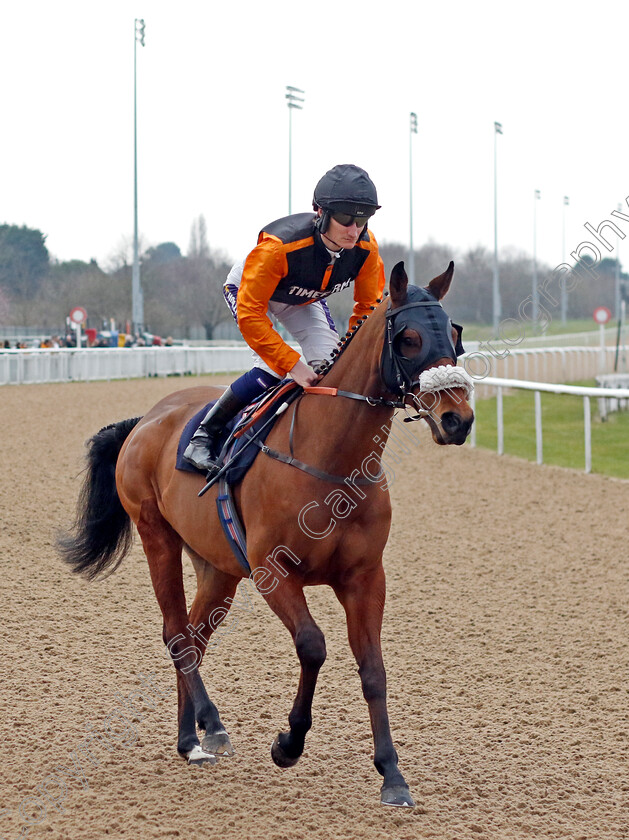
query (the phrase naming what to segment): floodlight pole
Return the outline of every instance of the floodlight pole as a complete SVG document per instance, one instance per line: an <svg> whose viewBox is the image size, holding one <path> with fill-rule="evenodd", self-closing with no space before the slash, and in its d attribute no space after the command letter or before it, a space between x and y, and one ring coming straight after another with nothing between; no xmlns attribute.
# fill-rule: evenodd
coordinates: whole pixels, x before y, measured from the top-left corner
<svg viewBox="0 0 629 840"><path fill-rule="evenodd" d="M542 197L540 191L536 189L534 192L534 220L533 253L533 270L532 293L533 326L534 334L537 332L539 320L539 298L537 268L537 214L536 209L538 200Z"/></svg>
<svg viewBox="0 0 629 840"><path fill-rule="evenodd" d="M132 328L134 335L139 336L144 328L144 314L143 295L140 278L138 234L138 197L137 174L137 44L145 46L145 24L144 19L135 19L134 58L134 228L133 251L132 282Z"/></svg>
<svg viewBox="0 0 629 840"><path fill-rule="evenodd" d="M413 174L412 161L413 135L418 133L417 114L411 111L410 116L409 151L409 187L410 209L410 226L409 249L409 282L414 285L415 279L415 259L413 239Z"/></svg>
<svg viewBox="0 0 629 840"><path fill-rule="evenodd" d="M292 113L293 109L303 110L304 98L298 94L304 94L304 91L293 86L287 85L285 97L287 101L287 105L289 110L289 129L288 180L288 214L292 214Z"/></svg>
<svg viewBox="0 0 629 840"><path fill-rule="evenodd" d="M493 280L492 297L493 303L492 310L493 334L497 337L499 324L501 317L501 304L499 278L498 243L498 225L497 202L497 136L503 134L502 124L498 122L494 122L494 228L494 247Z"/></svg>
<svg viewBox="0 0 629 840"><path fill-rule="evenodd" d="M620 272L619 247L620 239L617 233L616 240L616 249L615 272L615 318L618 322L621 318L621 295ZM619 203L617 208L618 212L622 212L622 205Z"/></svg>
<svg viewBox="0 0 629 840"><path fill-rule="evenodd" d="M567 319L567 300L568 294L565 281L561 283L560 290L561 323L566 325ZM562 263L565 264L565 243L566 221L566 207L569 206L569 197L564 195L563 200L562 229Z"/></svg>

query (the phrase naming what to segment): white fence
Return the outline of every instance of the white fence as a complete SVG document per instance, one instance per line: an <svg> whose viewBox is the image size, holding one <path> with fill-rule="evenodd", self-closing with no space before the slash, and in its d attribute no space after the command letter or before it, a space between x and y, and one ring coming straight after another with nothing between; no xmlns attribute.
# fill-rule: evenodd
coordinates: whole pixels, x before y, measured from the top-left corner
<svg viewBox="0 0 629 840"><path fill-rule="evenodd" d="M140 378L156 376L232 373L248 369L251 363L251 351L245 344L238 346L60 349L5 350L0 353L0 385ZM541 393L582 395L584 404L584 445L585 473L591 472L591 445L590 398L602 399L601 389L554 384L548 379L576 380L593 378L603 369L613 367L615 348L609 346L603 355L601 348L583 347L515 349L502 358L490 357L486 350L482 354L490 359L492 372L500 372L503 377L487 377L476 382L476 398L497 394L497 454L504 454L503 390L511 388L533 391L535 395L535 427L537 463L543 463L543 437L541 407ZM604 388L604 399L621 401L622 406L629 398L629 388ZM471 435L471 445L476 445L476 428L474 424ZM508 378L510 372L514 378L523 374L524 379ZM528 381L531 374L537 381Z"/></svg>
<svg viewBox="0 0 629 840"><path fill-rule="evenodd" d="M590 379L594 379L598 374L613 370L616 353L615 347L609 346L603 349L599 347L567 347L512 349L502 357L492 354L491 349L482 344L479 357L474 352L466 354L468 359L465 365L469 373L482 385L487 382L486 376L509 379L544 382L569 382Z"/></svg>
<svg viewBox="0 0 629 840"><path fill-rule="evenodd" d="M604 421L608 414L620 410L626 410L629 406L629 401L625 399L606 398L606 389L629 389L629 373L614 373L596 376L596 379L602 395L598 399L599 414Z"/></svg>
<svg viewBox="0 0 629 840"><path fill-rule="evenodd" d="M251 351L245 344L241 346L126 348L56 349L7 350L0 353L0 384L27 384L135 378L175 375L195 375L236 372L245 370L251 365Z"/></svg>
<svg viewBox="0 0 629 840"><path fill-rule="evenodd" d="M0 384L27 384L75 381L103 380L189 374L195 375L242 371L250 367L251 351L244 344L233 346L122 348L111 348L3 350L0 354ZM613 368L615 349L608 346L604 352L600 348L584 347L513 349L502 357L492 354L491 349L481 345L481 349L469 355L468 371L476 377L487 375L544 382L567 382L594 378L597 374ZM486 378L479 381L479 395L483 395Z"/></svg>
<svg viewBox="0 0 629 840"><path fill-rule="evenodd" d="M541 402L541 393L566 394L583 396L584 428L584 454L585 472L590 474L592 465L591 438L591 417L590 398L600 398L602 389L497 378L486 378L483 382L484 386L496 388L497 422L497 451L499 455L504 454L504 429L503 392L505 388L533 391L535 404L536 463L543 464L543 436ZM629 388L606 388L604 396L608 399L629 400ZM476 423L472 426L471 439L471 445L476 446ZM472 396L472 407L475 408L475 400Z"/></svg>

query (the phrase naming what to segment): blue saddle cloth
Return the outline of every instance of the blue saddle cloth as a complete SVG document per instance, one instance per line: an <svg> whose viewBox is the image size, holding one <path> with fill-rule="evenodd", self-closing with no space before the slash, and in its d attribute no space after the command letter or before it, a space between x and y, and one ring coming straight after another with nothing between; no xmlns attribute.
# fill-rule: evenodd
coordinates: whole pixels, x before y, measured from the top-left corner
<svg viewBox="0 0 629 840"><path fill-rule="evenodd" d="M248 407L225 426L219 442L222 447L219 458L221 466L229 462L230 466L218 480L218 493L216 502L219 519L225 535L236 559L247 576L252 574L247 557L246 534L239 517L230 489L240 482L254 461L279 415L275 413L282 404L280 400L290 403L301 391L291 380L289 385L282 383L269 395L262 395L256 404ZM211 402L206 405L189 420L182 433L177 447L176 468L183 471L205 473L192 465L183 458L183 454L204 416L215 403ZM258 419L237 438L231 436L241 422L246 425L257 407L262 408L266 400L266 408Z"/></svg>
<svg viewBox="0 0 629 840"><path fill-rule="evenodd" d="M217 401L212 401L206 405L190 419L184 428L178 444L176 462L176 469L183 471L194 472L203 472L187 461L183 457L183 453L187 447L193 435L199 427L200 423L210 409ZM230 432L238 417L226 428L226 434Z"/></svg>
<svg viewBox="0 0 629 840"><path fill-rule="evenodd" d="M229 460L235 459L232 465L226 472L224 478L227 484L232 486L240 482L260 451L260 447L254 444L246 445L250 440L268 420L268 416L264 415L246 432L240 437L233 440L226 450L225 445L242 418L244 412L240 412L231 422L227 423L219 441L222 449L220 459L222 464ZM183 458L183 454L201 421L216 401L209 403L189 420L183 431L178 444L176 463L176 469L205 475L205 471L197 468ZM268 427L257 437L260 443L264 442L274 424L270 423Z"/></svg>

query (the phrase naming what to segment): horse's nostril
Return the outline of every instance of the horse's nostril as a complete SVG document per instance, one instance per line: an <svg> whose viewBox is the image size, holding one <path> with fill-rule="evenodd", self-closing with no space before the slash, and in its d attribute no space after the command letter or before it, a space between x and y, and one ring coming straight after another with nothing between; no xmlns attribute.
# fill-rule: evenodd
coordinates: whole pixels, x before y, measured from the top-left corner
<svg viewBox="0 0 629 840"><path fill-rule="evenodd" d="M470 418L463 417L455 412L445 412L441 418L441 425L444 432L449 438L449 442L459 445L465 442L472 426L473 420L473 414Z"/></svg>
<svg viewBox="0 0 629 840"><path fill-rule="evenodd" d="M460 416L454 412L445 412L441 418L441 423L444 430L448 435L454 435L461 430L462 424Z"/></svg>

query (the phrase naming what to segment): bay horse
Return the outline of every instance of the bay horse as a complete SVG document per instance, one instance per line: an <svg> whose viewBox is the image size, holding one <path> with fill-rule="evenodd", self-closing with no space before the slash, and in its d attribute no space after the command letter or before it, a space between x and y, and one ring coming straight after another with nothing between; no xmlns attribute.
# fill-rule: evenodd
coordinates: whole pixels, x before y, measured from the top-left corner
<svg viewBox="0 0 629 840"><path fill-rule="evenodd" d="M439 303L451 286L453 263L423 289L409 285L402 262L391 271L389 299L384 298L341 350L315 387L307 389L279 418L265 443L276 451L294 450L300 461L313 465L309 473L260 454L234 492L234 500L246 533L246 546L253 584L292 635L301 669L296 697L288 718L289 730L276 736L271 749L274 764L288 768L299 760L311 722L311 706L319 671L327 655L324 637L308 609L303 587L323 584L331 586L345 611L350 646L357 662L364 697L368 705L374 742L374 765L383 778L381 803L413 807L413 799L398 765L387 713L385 672L380 638L385 596L385 577L382 558L391 523L391 506L380 459L396 407L415 409L429 424L435 443L462 445L473 423L467 375L456 364L458 334ZM135 523L145 552L157 601L163 614L163 637L176 669L178 696L178 752L192 764L212 763L234 751L216 707L209 698L198 670L211 635L226 615L239 583L246 575L230 548L215 511L216 488L199 498L204 476L175 469L177 443L187 422L217 394L217 388L197 387L178 391L159 402L143 417L111 424L88 441L88 464L73 532L59 539L59 552L73 570L91 579L116 568L129 550ZM182 575L182 549L189 555L197 576L197 593L188 613ZM429 386L429 380L439 375L448 387ZM381 473L359 468L376 460ZM196 727L205 732L201 745Z"/></svg>

